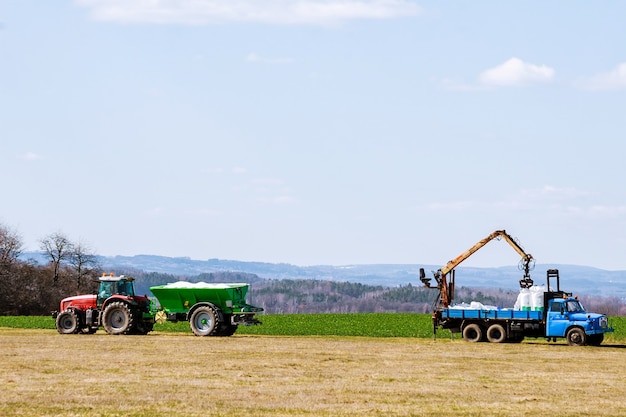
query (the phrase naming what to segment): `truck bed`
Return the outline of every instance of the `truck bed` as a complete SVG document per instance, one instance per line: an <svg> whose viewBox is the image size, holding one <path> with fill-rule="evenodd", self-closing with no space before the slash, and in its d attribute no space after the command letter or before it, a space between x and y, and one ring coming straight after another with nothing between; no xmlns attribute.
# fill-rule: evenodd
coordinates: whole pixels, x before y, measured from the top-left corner
<svg viewBox="0 0 626 417"><path fill-rule="evenodd" d="M441 311L442 319L454 318L455 319L496 319L509 320L513 319L518 320L543 320L543 311L515 310L492 310L470 309L457 309L445 308L440 310Z"/></svg>

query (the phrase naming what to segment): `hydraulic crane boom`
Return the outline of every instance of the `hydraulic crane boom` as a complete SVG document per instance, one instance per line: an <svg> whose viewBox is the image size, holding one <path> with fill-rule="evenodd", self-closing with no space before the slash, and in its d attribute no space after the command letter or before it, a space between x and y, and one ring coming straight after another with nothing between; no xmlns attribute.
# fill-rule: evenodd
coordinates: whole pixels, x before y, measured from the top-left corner
<svg viewBox="0 0 626 417"><path fill-rule="evenodd" d="M426 287L439 289L440 292L439 301L444 307L448 307L454 297L454 278L455 268L465 260L492 240L498 238L503 238L522 258L520 262L520 266L524 271L524 277L519 281L521 288L528 288L534 284L529 274L534 259L531 255L526 253L520 245L504 230L497 230L492 233L452 260L433 274L437 284L436 288L430 285L431 278L426 278L423 268L420 269L420 279Z"/></svg>

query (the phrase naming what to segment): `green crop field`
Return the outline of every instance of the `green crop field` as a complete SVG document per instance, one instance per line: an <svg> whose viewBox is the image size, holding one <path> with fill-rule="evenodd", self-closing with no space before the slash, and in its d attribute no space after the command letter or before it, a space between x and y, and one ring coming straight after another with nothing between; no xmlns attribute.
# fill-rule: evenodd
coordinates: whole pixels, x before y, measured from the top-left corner
<svg viewBox="0 0 626 417"><path fill-rule="evenodd" d="M404 337L433 338L433 333L431 317L427 314L397 313L356 313L354 314L300 314L278 315L261 315L257 316L264 324L256 326L240 326L236 334L256 335L309 336L353 336L376 337ZM0 316L0 327L35 329L55 329L55 324L53 318L46 316L25 317L21 316ZM610 323L615 329L614 333L608 334L605 340L609 342L626 340L626 317L610 317ZM156 324L154 330L158 332L190 332L189 322L168 323L162 325ZM438 330L438 337L450 337L450 332Z"/></svg>

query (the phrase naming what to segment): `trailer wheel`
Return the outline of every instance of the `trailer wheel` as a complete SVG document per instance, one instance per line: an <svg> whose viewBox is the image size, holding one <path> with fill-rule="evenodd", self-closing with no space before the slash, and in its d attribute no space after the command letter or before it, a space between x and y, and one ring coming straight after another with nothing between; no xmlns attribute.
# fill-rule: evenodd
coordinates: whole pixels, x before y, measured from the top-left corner
<svg viewBox="0 0 626 417"><path fill-rule="evenodd" d="M58 315L56 321L56 328L60 334L74 334L80 332L79 324L79 320L77 314L72 310L65 310Z"/></svg>
<svg viewBox="0 0 626 417"><path fill-rule="evenodd" d="M481 327L477 324L473 323L464 327L463 332L463 337L465 341L470 342L477 342L481 341L483 336Z"/></svg>
<svg viewBox="0 0 626 417"><path fill-rule="evenodd" d="M583 329L575 327L568 330L566 336L567 341L569 346L582 346L586 344L586 335Z"/></svg>
<svg viewBox="0 0 626 417"><path fill-rule="evenodd" d="M209 306L199 306L192 314L190 318L190 325L191 329L196 336L208 336L213 334L218 327L218 315L215 309Z"/></svg>
<svg viewBox="0 0 626 417"><path fill-rule="evenodd" d="M487 340L492 343L502 343L506 340L507 336L505 329L501 324L491 324L487 330Z"/></svg>
<svg viewBox="0 0 626 417"><path fill-rule="evenodd" d="M103 326L107 333L114 335L127 334L133 329L134 317L132 311L126 303L122 302L113 302L107 306L103 314Z"/></svg>

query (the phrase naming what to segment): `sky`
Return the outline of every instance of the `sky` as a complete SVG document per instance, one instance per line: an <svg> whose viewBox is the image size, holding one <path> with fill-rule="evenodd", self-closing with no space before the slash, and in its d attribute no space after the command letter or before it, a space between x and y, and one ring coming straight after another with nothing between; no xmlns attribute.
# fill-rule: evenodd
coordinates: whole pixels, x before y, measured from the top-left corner
<svg viewBox="0 0 626 417"><path fill-rule="evenodd" d="M626 1L539 1L289 0L0 0L0 223L19 234L26 250L39 250L41 238L57 232L103 256L148 254L197 259L214 258L302 265L399 264L443 265L495 230L505 229L540 263L583 265L612 270L626 270L626 27ZM503 241L494 241L465 261L464 266L493 267L518 264L519 256Z"/></svg>

